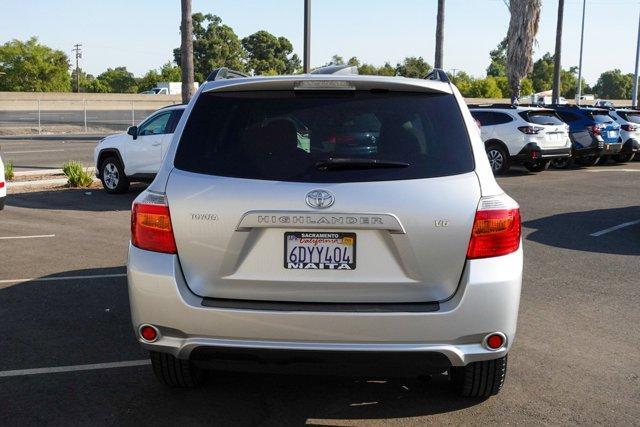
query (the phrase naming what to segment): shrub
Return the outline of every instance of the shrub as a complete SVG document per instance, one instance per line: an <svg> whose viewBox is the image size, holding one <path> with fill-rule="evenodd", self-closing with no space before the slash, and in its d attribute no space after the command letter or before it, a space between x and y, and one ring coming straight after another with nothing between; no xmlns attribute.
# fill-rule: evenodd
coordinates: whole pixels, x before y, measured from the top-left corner
<svg viewBox="0 0 640 427"><path fill-rule="evenodd" d="M13 164L10 162L4 164L4 171L5 179L8 181L12 180L14 176L14 171Z"/></svg>
<svg viewBox="0 0 640 427"><path fill-rule="evenodd" d="M92 173L84 169L81 163L74 161L67 161L63 166L63 171L64 175L68 177L68 183L70 187L88 187L92 184L93 180Z"/></svg>

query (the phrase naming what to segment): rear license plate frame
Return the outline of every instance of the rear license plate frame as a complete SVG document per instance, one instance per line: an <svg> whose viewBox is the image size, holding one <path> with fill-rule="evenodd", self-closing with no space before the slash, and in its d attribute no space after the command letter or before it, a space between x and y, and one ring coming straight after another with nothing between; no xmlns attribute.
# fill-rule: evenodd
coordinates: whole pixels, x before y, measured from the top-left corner
<svg viewBox="0 0 640 427"><path fill-rule="evenodd" d="M357 265L357 234L354 232L337 232L315 231L286 231L283 237L283 267L287 270L346 270L348 271L355 270ZM340 239L349 238L351 239L352 257L351 262L342 262L338 263L326 262L320 262L321 253L318 251L318 262L313 262L313 259L308 262L299 262L299 260L292 261L288 259L290 256L289 247L290 235L300 240L304 238L311 239ZM339 243L345 247L350 246L343 243ZM295 267L290 264L295 264Z"/></svg>

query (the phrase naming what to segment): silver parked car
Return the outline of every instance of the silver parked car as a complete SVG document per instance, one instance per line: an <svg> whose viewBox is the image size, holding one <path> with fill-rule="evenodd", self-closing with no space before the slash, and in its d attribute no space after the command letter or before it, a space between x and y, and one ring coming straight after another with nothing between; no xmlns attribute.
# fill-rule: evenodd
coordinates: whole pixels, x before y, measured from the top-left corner
<svg viewBox="0 0 640 427"><path fill-rule="evenodd" d="M133 326L141 345L149 351L154 370L160 381L172 386L195 386L203 381L206 368L316 371L335 373L338 365L350 374L369 369L383 376L389 366L394 374L448 373L455 389L464 396L491 396L501 389L506 373L508 352L515 337L523 267L519 206L495 182L477 127L458 90L437 69L427 80L349 75L305 75L270 77L246 77L217 69L193 97L181 119L156 180L134 201L128 277ZM369 148L344 150L338 143L348 138ZM375 134L375 144L358 135Z"/></svg>

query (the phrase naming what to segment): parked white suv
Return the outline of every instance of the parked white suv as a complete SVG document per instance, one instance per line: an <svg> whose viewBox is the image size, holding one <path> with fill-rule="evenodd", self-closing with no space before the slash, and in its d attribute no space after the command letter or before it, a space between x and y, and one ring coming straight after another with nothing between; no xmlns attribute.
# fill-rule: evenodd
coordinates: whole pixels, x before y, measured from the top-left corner
<svg viewBox="0 0 640 427"><path fill-rule="evenodd" d="M491 396L501 389L507 369L507 354L515 339L523 266L519 207L496 183L474 121L459 92L439 69L430 76L438 81L391 77L344 75L304 75L223 79L217 69L188 104L156 180L134 200L127 271L132 321L138 341L149 351L154 372L163 383L173 386L197 386L203 379L203 369L256 369L359 373L362 368L383 376L387 363L396 375L449 372L454 388L464 396Z"/></svg>
<svg viewBox="0 0 640 427"><path fill-rule="evenodd" d="M617 123L621 125L620 134L623 142L623 146L620 153L612 156L614 161L622 163L631 161L637 156L640 149L640 110L628 106L623 108L612 108L609 112L609 116L614 119Z"/></svg>
<svg viewBox="0 0 640 427"><path fill-rule="evenodd" d="M6 189L7 185L5 179L4 169L4 165L1 156L0 157L0 210L3 210L4 208L6 196Z"/></svg>
<svg viewBox="0 0 640 427"><path fill-rule="evenodd" d="M568 127L557 115L555 111L548 109L532 107L521 107L494 104L492 105L470 106L471 113L481 126L481 134L492 169L496 175L503 174L507 172L512 164L523 164L529 171L538 172L545 170L553 159L571 157L571 143L568 131Z"/></svg>
<svg viewBox="0 0 640 427"><path fill-rule="evenodd" d="M150 182L155 176L167 151L175 129L185 109L185 105L176 105L163 108L155 112L138 125L129 127L126 133L122 133L109 136L101 140L94 149L94 161L96 168L96 176L101 179L104 189L109 193L123 193L128 191L130 182Z"/></svg>

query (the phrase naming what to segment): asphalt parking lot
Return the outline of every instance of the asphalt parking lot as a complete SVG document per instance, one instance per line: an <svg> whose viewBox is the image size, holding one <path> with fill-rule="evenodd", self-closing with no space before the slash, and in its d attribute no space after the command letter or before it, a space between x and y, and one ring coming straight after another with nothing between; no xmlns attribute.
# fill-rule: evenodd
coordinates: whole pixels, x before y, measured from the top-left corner
<svg viewBox="0 0 640 427"><path fill-rule="evenodd" d="M60 169L65 161L72 160L79 161L87 167L93 166L93 150L101 135L79 134L80 135L32 136L0 136L0 155L5 163L12 162L16 171L35 171L45 169Z"/></svg>
<svg viewBox="0 0 640 427"><path fill-rule="evenodd" d="M502 394L487 400L459 399L448 391L445 378L376 379L335 377L279 376L260 374L220 374L199 390L174 390L163 387L154 378L145 355L135 341L130 324L125 272L130 206L140 187L123 196L110 196L101 191L69 190L9 195L6 211L0 212L0 325L0 425L59 424L107 424L342 425L505 424L590 424L631 425L640 423L640 309L640 161L622 165L606 165L586 169L550 170L536 175L517 170L498 181L522 206L525 267L518 336L509 358L509 373Z"/></svg>

